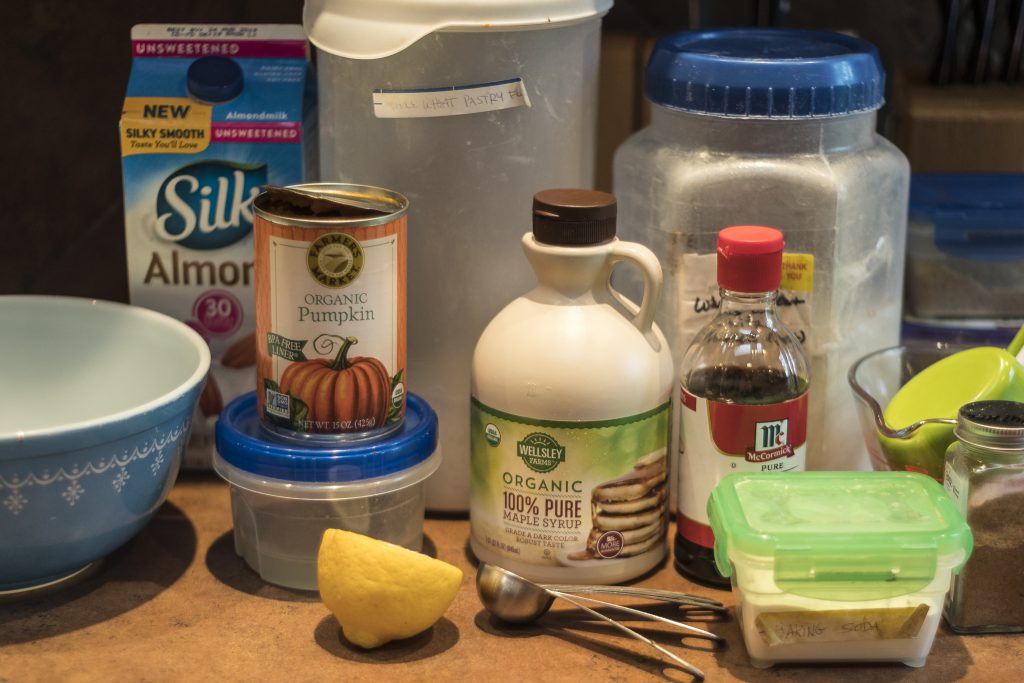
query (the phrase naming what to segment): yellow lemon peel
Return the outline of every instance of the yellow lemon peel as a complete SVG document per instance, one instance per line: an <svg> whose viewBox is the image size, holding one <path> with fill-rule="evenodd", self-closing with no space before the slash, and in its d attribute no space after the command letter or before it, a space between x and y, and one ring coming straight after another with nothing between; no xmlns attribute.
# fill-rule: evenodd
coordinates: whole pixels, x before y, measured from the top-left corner
<svg viewBox="0 0 1024 683"><path fill-rule="evenodd" d="M317 559L318 581L321 598L337 619L346 638L351 642L364 648L376 648L392 640L411 637L431 627L443 615L454 599L462 580L462 571L453 565L396 545L348 531L329 529L322 539Z"/></svg>

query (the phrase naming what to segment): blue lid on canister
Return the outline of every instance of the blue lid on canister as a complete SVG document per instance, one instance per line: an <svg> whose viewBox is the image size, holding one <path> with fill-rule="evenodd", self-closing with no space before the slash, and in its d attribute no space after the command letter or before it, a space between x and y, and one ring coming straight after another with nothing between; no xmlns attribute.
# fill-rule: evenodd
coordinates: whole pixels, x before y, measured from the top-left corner
<svg viewBox="0 0 1024 683"><path fill-rule="evenodd" d="M242 92L244 84L243 72L239 64L230 58L215 55L200 58L191 63L187 71L187 86L189 94L199 101L214 104L224 103L235 98Z"/></svg>
<svg viewBox="0 0 1024 683"><path fill-rule="evenodd" d="M878 109L884 102L884 71L876 48L869 42L837 33L775 28L737 28L677 33L663 38L656 43L646 69L645 94L653 103L695 113L726 117L805 118L839 116Z"/></svg>
<svg viewBox="0 0 1024 683"><path fill-rule="evenodd" d="M423 399L412 393L407 394L405 421L399 430L375 440L311 446L275 440L262 426L257 414L255 392L249 392L229 403L222 412L215 428L216 449L222 459L236 468L256 475L287 481L334 483L354 482L386 476L408 469L428 459L436 450L438 439L438 421L436 413Z"/></svg>

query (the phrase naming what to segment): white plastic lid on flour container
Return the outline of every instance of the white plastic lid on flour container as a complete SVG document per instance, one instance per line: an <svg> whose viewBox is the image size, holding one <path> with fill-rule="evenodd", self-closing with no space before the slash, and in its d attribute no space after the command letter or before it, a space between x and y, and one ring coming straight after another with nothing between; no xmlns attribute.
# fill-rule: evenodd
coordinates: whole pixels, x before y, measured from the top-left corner
<svg viewBox="0 0 1024 683"><path fill-rule="evenodd" d="M614 0L307 0L304 6L303 23L310 41L319 49L334 55L356 59L376 59L389 56L401 51L430 33L441 31L500 31L546 28L587 19L608 12Z"/></svg>

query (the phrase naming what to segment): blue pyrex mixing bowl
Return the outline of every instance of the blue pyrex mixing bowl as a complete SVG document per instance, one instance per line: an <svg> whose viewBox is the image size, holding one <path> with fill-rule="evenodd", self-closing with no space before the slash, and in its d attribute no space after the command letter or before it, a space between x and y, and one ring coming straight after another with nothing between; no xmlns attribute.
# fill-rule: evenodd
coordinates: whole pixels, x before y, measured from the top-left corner
<svg viewBox="0 0 1024 683"><path fill-rule="evenodd" d="M145 525L165 499L176 478L195 406L211 361L207 345L195 331L167 316L143 308L95 300L42 296L0 296L0 384L4 402L0 414L0 591L18 590L52 582L71 575L125 543Z"/></svg>

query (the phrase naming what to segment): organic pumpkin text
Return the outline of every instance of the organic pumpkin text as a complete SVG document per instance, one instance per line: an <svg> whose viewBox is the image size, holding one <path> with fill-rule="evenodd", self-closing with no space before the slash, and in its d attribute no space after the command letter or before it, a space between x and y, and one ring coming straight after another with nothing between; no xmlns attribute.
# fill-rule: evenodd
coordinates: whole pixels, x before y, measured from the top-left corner
<svg viewBox="0 0 1024 683"><path fill-rule="evenodd" d="M344 294L307 294L304 298L304 303L309 305L301 305L297 307L297 318L298 322L332 323L339 325L354 321L375 321L375 314L372 308L368 308L363 305L368 303L368 296L366 292L356 292Z"/></svg>

